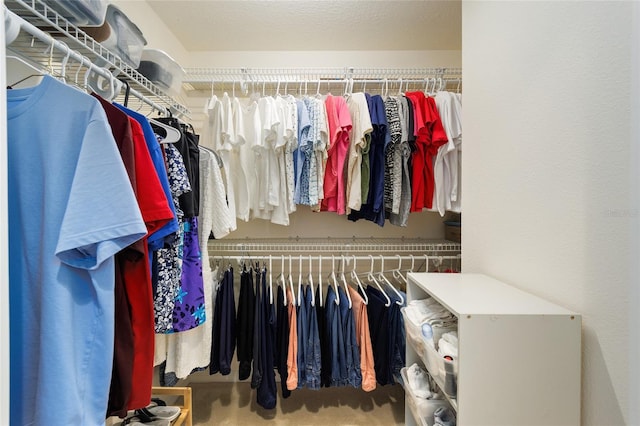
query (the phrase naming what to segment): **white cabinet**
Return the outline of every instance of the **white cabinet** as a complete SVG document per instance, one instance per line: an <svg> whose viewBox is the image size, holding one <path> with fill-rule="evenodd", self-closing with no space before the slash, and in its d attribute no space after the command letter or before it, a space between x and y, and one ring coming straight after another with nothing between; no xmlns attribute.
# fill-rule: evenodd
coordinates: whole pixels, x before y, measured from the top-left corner
<svg viewBox="0 0 640 426"><path fill-rule="evenodd" d="M520 426L579 425L581 392L581 316L516 288L484 275L468 274L410 273L407 289L408 301L433 297L458 318L459 345L456 398L449 398L456 412L457 424L463 426ZM417 362L428 368L432 362L423 348L417 348L407 336L407 365ZM405 425L418 424L406 402L405 407ZM443 384L438 371L431 372L439 385Z"/></svg>

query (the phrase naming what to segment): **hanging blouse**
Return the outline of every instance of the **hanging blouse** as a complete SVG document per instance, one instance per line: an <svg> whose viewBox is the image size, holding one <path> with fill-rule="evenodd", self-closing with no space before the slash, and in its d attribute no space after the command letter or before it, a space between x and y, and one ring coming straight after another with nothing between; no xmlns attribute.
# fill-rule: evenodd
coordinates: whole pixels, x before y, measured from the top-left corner
<svg viewBox="0 0 640 426"><path fill-rule="evenodd" d="M401 130L397 98L388 97L385 102L385 110L388 126L388 131L390 140L385 153L384 199L385 210L394 213L398 213L401 194L401 153L400 148Z"/></svg>
<svg viewBox="0 0 640 426"><path fill-rule="evenodd" d="M322 210L327 211L334 211L342 215L346 213L346 182L343 176L345 163L349 146L349 133L352 127L352 123L348 108L343 97L339 97L327 95L325 102L329 131L330 145L328 149L327 168L325 174L325 180L324 185L325 197L322 203Z"/></svg>
<svg viewBox="0 0 640 426"><path fill-rule="evenodd" d="M182 249L184 230L183 214L179 204L179 196L191 190L185 167L179 152L171 143L165 146L168 177L172 196L176 210L177 217L180 225L173 241L157 251L155 256L156 286L157 290L154 299L155 325L156 333L173 333L173 313L175 306L175 302L180 286L180 280L182 273Z"/></svg>
<svg viewBox="0 0 640 426"><path fill-rule="evenodd" d="M348 163L347 184L347 206L349 210L360 210L362 204L363 190L367 191L363 194L366 198L368 191L369 173L368 150L366 151L367 161L367 165L366 169L362 169L363 155L363 149L368 146L370 139L370 134L373 130L370 117L367 101L364 93L353 93L348 98L347 103L352 121L352 125ZM363 178L366 182L366 190L363 184Z"/></svg>

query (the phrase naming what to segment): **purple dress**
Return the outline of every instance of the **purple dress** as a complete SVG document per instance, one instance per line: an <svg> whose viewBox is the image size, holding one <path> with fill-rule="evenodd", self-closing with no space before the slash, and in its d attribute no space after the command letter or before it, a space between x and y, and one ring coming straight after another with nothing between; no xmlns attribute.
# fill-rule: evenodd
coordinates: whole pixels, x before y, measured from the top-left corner
<svg viewBox="0 0 640 426"><path fill-rule="evenodd" d="M198 326L206 320L205 314L204 295L202 268L202 264L198 234L197 216L185 220L184 225L184 230L182 266L182 271L179 290L175 298L175 303L173 313L173 331L177 332L189 330Z"/></svg>

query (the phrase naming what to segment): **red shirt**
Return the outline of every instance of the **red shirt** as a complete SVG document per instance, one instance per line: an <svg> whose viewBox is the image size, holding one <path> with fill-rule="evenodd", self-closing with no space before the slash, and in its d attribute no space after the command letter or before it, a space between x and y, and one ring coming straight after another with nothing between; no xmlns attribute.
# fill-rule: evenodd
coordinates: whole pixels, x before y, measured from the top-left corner
<svg viewBox="0 0 640 426"><path fill-rule="evenodd" d="M144 255L141 261L127 263L124 272L127 284L126 289L128 298L131 308L131 318L134 341L134 353L132 373L133 378L131 392L127 405L129 410L146 407L150 403L153 371L154 347L155 332L151 273L148 258L148 250L145 236L144 243ZM141 126L135 119L129 118L133 136L135 159L135 172L137 187L136 194L140 209L148 231L148 235L168 222L173 216L150 156Z"/></svg>
<svg viewBox="0 0 640 426"><path fill-rule="evenodd" d="M428 98L421 92L409 92L404 94L412 104L414 111L414 125L417 148L412 157L413 170L412 183L412 203L411 208L412 212L420 211L424 208L432 208L435 183L433 165L433 158L437 153L439 147L447 142L447 137L443 127L433 98Z"/></svg>

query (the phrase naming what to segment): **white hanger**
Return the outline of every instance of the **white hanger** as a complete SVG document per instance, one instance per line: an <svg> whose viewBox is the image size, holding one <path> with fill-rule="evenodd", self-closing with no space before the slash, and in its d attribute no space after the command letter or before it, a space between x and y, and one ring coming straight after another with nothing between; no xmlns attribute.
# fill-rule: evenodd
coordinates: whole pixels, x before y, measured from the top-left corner
<svg viewBox="0 0 640 426"><path fill-rule="evenodd" d="M273 282L272 265L272 257L273 256L269 255L269 280L270 300L270 304L274 304Z"/></svg>
<svg viewBox="0 0 640 426"><path fill-rule="evenodd" d="M356 281L357 286L358 286L361 291L361 295L364 301L365 305L368 305L368 297L356 271L356 257L357 256L353 255L353 267L351 271L351 278Z"/></svg>
<svg viewBox="0 0 640 426"><path fill-rule="evenodd" d="M391 306L392 301L391 300L373 274L374 264L374 259L372 255L369 255L370 261L371 259L370 269L367 275L367 278L369 282L373 282L386 299L385 307L387 307Z"/></svg>
<svg viewBox="0 0 640 426"><path fill-rule="evenodd" d="M281 255L281 267L279 275L276 278L277 285L281 286L283 288L284 306L287 306L286 284L286 282L284 276L284 255Z"/></svg>
<svg viewBox="0 0 640 426"><path fill-rule="evenodd" d="M395 279L399 281L404 282L404 284L407 284L407 280L403 275L401 271L402 261L402 259L400 255L395 255L398 259L398 268L394 270L393 271L393 275Z"/></svg>
<svg viewBox="0 0 640 426"><path fill-rule="evenodd" d="M296 304L295 291L294 286L293 279L291 275L292 265L292 257L293 256L289 255L289 260L288 281L289 285L292 295L292 300L290 301L293 306L297 306Z"/></svg>
<svg viewBox="0 0 640 426"><path fill-rule="evenodd" d="M341 260L341 266L340 278L343 284L347 299L348 299L348 304L350 310L352 307L352 300L349 292L348 283L347 283L344 271L345 267L345 262L344 255L342 255Z"/></svg>
<svg viewBox="0 0 640 426"><path fill-rule="evenodd" d="M384 270L384 256L380 254L381 262L381 269L378 276L383 282L387 284L387 286L391 288L398 297L399 299L396 303L401 306L405 305L404 304L404 299L400 293L389 281L383 274Z"/></svg>
<svg viewBox="0 0 640 426"><path fill-rule="evenodd" d="M303 289L302 288L302 255L299 255L299 267L298 288L298 295L297 299L298 301L298 305L299 307L303 303L302 298Z"/></svg>
<svg viewBox="0 0 640 426"><path fill-rule="evenodd" d="M336 256L332 255L332 267L331 272L329 277L330 279L330 284L333 283L335 292L336 293L335 304L339 306L339 293L338 289L339 285L338 286L337 278L335 272L335 257Z"/></svg>
<svg viewBox="0 0 640 426"><path fill-rule="evenodd" d="M310 256L308 257L309 261L309 272L307 278L310 286L311 296L311 305L315 307L315 294L313 285L312 264L312 257Z"/></svg>
<svg viewBox="0 0 640 426"><path fill-rule="evenodd" d="M177 129L154 119L149 119L150 123L165 130L166 132L166 136L161 142L162 144L178 142L182 137L181 132Z"/></svg>
<svg viewBox="0 0 640 426"><path fill-rule="evenodd" d="M66 55L65 56L61 62L60 67L60 79L64 82L66 83L66 67L71 54L71 50L70 49L65 43L61 42L64 47L66 51Z"/></svg>
<svg viewBox="0 0 640 426"><path fill-rule="evenodd" d="M319 259L319 263L318 282L319 294L319 298L318 302L321 307L323 306L323 298L322 277L322 270L321 272L322 266L322 257L320 254Z"/></svg>

